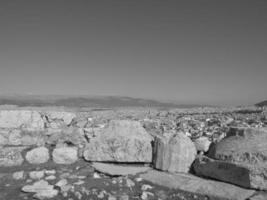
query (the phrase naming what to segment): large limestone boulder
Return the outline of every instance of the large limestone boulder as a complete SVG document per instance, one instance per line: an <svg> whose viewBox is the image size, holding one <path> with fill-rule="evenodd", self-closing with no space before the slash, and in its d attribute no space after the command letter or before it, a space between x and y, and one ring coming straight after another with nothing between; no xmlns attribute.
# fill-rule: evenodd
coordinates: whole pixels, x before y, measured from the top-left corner
<svg viewBox="0 0 267 200"><path fill-rule="evenodd" d="M35 111L25 110L1 110L0 113L0 128L11 128L9 129L16 128L20 128L32 130L43 130L44 128L44 122L39 112Z"/></svg>
<svg viewBox="0 0 267 200"><path fill-rule="evenodd" d="M165 136L161 137L160 136L156 137L155 141L154 154L154 159L153 163L155 168L158 169L165 171L174 172L188 172L196 156L196 149L194 144L189 137L182 133L178 133L174 134L165 134Z"/></svg>
<svg viewBox="0 0 267 200"><path fill-rule="evenodd" d="M37 164L46 163L49 159L50 158L49 154L49 150L45 147L37 147L39 148L35 148L27 152L27 153L25 157L28 162L32 164Z"/></svg>
<svg viewBox="0 0 267 200"><path fill-rule="evenodd" d="M241 187L250 188L252 184L253 186L253 181L255 181L251 175L252 171L247 168L240 165L228 162L215 160L209 158L204 156L201 157L197 158L193 166L196 175L201 176L207 177L230 183L241 186Z"/></svg>
<svg viewBox="0 0 267 200"><path fill-rule="evenodd" d="M5 148L0 148L0 167L5 167L18 166L22 164L24 160L21 153L25 148L26 147L3 147Z"/></svg>
<svg viewBox="0 0 267 200"><path fill-rule="evenodd" d="M152 162L152 147L151 143L153 139L145 130L139 122L127 120L115 120L110 122L108 128L99 129L98 133L95 133L96 137L92 138L89 143L86 147L84 153L84 158L89 161L95 161L118 162L144 162L148 163Z"/></svg>
<svg viewBox="0 0 267 200"><path fill-rule="evenodd" d="M236 164L242 166L248 170L250 187L260 189L267 189L267 144L267 132L265 129L243 128L231 128L229 132L225 138L210 149L209 156L214 159L227 162Z"/></svg>
<svg viewBox="0 0 267 200"><path fill-rule="evenodd" d="M180 173L174 174L152 170L151 170L146 173L139 176L148 181L158 185L166 187L170 189L173 189L185 191L192 193L195 193L207 196L209 200L210 199L215 199L236 200L242 200L247 199L254 194L255 191L242 188L226 183L210 180L203 179L189 174Z"/></svg>

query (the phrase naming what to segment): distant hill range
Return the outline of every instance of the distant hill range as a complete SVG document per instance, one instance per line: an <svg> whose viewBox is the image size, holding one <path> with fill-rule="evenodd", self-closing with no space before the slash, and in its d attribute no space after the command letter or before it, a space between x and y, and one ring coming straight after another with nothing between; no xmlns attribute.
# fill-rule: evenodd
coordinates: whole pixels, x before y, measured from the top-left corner
<svg viewBox="0 0 267 200"><path fill-rule="evenodd" d="M79 96L47 95L43 96L37 95L8 95L10 96L4 95L0 96L0 105L15 105L19 107L36 107L53 106L76 107L83 107L102 108L125 107L150 107L173 108L183 108L200 107L200 105L181 105L173 103L166 102L162 102L155 100L128 97L114 96Z"/></svg>
<svg viewBox="0 0 267 200"><path fill-rule="evenodd" d="M267 100L263 101L259 103L255 104L256 106L260 107L267 106Z"/></svg>

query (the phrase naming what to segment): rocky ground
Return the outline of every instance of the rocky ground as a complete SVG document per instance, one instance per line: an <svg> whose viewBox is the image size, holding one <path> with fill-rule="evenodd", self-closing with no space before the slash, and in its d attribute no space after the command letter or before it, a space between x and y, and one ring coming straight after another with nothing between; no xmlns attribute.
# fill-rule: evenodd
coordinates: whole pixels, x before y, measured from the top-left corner
<svg viewBox="0 0 267 200"><path fill-rule="evenodd" d="M167 110L136 108L128 108L107 110L36 108L4 109L0 110L0 199L66 199L70 200L83 199L126 199L182 199L186 200L199 199L249 199L254 200L267 198L267 127L267 113L265 109L253 107L243 108L217 108L175 109Z"/></svg>

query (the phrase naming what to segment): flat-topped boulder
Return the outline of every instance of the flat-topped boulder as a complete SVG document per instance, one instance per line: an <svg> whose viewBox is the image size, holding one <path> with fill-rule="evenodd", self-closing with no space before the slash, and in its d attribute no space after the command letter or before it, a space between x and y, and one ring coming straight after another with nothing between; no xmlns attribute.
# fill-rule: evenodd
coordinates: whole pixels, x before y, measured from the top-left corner
<svg viewBox="0 0 267 200"><path fill-rule="evenodd" d="M155 138L154 147L154 158L153 163L155 168L158 169L165 171L174 172L188 172L196 156L196 149L194 144L189 137L187 137L184 133L178 132L180 133L169 134L165 134L165 136L158 136Z"/></svg>
<svg viewBox="0 0 267 200"><path fill-rule="evenodd" d="M198 158L197 158L193 165L194 171L196 175L215 179L222 181L227 182L243 187L247 188L251 188L251 187L256 184L252 183L257 181L253 175L253 170L251 170L246 166L244 166L228 162L216 160L203 156L202 156Z"/></svg>
<svg viewBox="0 0 267 200"><path fill-rule="evenodd" d="M208 196L210 200L217 198L228 200L242 200L247 199L252 196L256 192L253 190L246 189L226 183L210 180L203 179L189 174L179 173L174 174L153 170L151 170L146 173L140 175L140 177L147 181L151 182L158 185L166 187L170 189L176 189L194 193Z"/></svg>
<svg viewBox="0 0 267 200"><path fill-rule="evenodd" d="M101 129L99 129L94 138L90 139L90 141L87 145L84 152L84 158L89 161L94 161L117 162L143 162L148 163L152 162L152 147L151 143L153 139L146 131L142 126L140 122L127 120L115 120L110 122L108 127Z"/></svg>
<svg viewBox="0 0 267 200"><path fill-rule="evenodd" d="M104 163L94 162L92 165L96 170L102 173L113 176L122 176L131 175L135 175L139 173L145 172L151 169L151 168L144 166L126 165L114 164Z"/></svg>
<svg viewBox="0 0 267 200"><path fill-rule="evenodd" d="M249 171L250 187L260 189L267 189L267 144L267 133L266 129L244 128L231 128L229 132L225 138L211 148L209 152L209 157L214 158L212 159L223 161L240 165L244 167Z"/></svg>
<svg viewBox="0 0 267 200"><path fill-rule="evenodd" d="M44 128L44 122L40 113L36 111L26 110L0 110L0 128L9 128L7 129L21 128L31 130L43 130Z"/></svg>

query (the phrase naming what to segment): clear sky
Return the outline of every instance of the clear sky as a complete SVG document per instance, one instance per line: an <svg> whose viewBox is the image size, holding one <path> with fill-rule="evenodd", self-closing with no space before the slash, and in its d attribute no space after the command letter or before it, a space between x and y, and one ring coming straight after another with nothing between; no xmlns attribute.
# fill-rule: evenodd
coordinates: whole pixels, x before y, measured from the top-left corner
<svg viewBox="0 0 267 200"><path fill-rule="evenodd" d="M0 1L0 94L9 94L63 94L118 95L176 101L182 103L225 104L229 105L246 104L251 104L267 99L267 0L223 0L219 1L210 0L188 1L168 0L97 0L93 1L79 0L55 0L13 0L11 1Z"/></svg>

